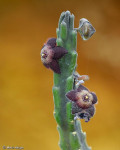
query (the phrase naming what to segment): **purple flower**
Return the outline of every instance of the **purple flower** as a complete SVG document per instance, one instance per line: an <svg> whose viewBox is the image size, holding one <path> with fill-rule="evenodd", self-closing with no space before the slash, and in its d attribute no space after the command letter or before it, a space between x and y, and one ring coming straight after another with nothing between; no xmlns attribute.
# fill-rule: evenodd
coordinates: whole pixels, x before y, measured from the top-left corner
<svg viewBox="0 0 120 150"><path fill-rule="evenodd" d="M97 97L95 93L91 92L85 87L82 85L80 85L77 89L70 91L66 94L66 97L77 104L77 106L83 109L86 109L90 107L97 102Z"/></svg>
<svg viewBox="0 0 120 150"><path fill-rule="evenodd" d="M70 91L66 94L66 97L70 100L72 101L72 114L75 114L75 118L77 118L84 119L86 123L87 122L89 121L92 116L93 118L94 112L95 114L95 109L94 104L97 103L97 97L95 93L91 92L85 87L82 85L80 85L77 89Z"/></svg>
<svg viewBox="0 0 120 150"><path fill-rule="evenodd" d="M41 52L41 60L45 67L52 69L54 72L59 74L61 73L60 68L58 61L58 60L64 56L66 53L67 55L67 50L62 47L58 46L56 46L56 38L50 38L45 44L42 49Z"/></svg>

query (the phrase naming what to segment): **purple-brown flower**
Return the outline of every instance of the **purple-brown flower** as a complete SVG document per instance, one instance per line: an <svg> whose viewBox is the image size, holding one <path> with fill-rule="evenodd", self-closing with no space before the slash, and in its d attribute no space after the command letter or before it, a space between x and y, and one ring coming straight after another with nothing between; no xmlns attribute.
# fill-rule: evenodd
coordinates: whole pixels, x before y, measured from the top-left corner
<svg viewBox="0 0 120 150"><path fill-rule="evenodd" d="M65 48L58 46L56 46L56 38L50 38L45 44L42 49L41 52L41 61L43 62L44 66L51 69L56 73L60 74L61 73L60 68L58 61L58 60L64 56L66 53L67 55L67 50Z"/></svg>
<svg viewBox="0 0 120 150"><path fill-rule="evenodd" d="M89 121L92 116L93 118L93 116L95 112L95 108L94 104L97 103L97 97L95 93L91 92L85 87L82 85L80 85L77 89L70 91L66 94L66 97L70 100L72 101L72 114L75 114L75 118L77 118L84 119L86 123L87 122Z"/></svg>
<svg viewBox="0 0 120 150"><path fill-rule="evenodd" d="M95 93L91 92L85 87L82 85L80 85L77 89L70 91L66 94L66 97L77 104L77 106L83 109L86 109L90 107L97 102L97 97Z"/></svg>

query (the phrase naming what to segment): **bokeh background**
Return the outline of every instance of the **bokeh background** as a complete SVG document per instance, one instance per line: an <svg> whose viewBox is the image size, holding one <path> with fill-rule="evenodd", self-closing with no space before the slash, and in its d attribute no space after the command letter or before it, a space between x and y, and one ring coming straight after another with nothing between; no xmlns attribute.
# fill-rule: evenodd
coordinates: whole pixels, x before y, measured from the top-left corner
<svg viewBox="0 0 120 150"><path fill-rule="evenodd" d="M91 79L84 84L92 91L95 91L98 97L99 102L96 107L96 114L88 124L82 121L82 128L87 134L87 141L90 146L92 146L93 150L120 150L120 90L120 31L120 1L114 0L60 0L59 1L47 0L42 1L40 0L0 0L0 149L4 146L22 146L26 150L59 150L58 144L59 136L56 127L56 123L53 116L54 105L52 93L53 79L53 73L45 68L42 64L40 58L40 49L48 37L56 37L56 29L58 25L58 20L62 11L70 10L75 16L75 27L78 27L79 19L85 17L91 22L96 29L96 32L89 41L83 42L79 34L78 36L78 43L77 47L78 51L78 66L77 71L81 74L88 74Z"/></svg>

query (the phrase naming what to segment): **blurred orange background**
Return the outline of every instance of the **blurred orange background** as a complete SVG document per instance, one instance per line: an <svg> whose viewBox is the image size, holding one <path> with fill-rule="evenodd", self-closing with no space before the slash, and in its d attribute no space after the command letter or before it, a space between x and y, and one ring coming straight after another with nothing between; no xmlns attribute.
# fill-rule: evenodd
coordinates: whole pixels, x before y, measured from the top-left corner
<svg viewBox="0 0 120 150"><path fill-rule="evenodd" d="M40 49L48 37L56 37L56 30L61 12L68 10L72 12L75 16L75 27L78 27L79 23L79 19L85 17L91 22L96 29L96 32L90 40L85 42L81 38L78 34L77 51L78 49L78 66L77 71L81 74L87 74L90 76L90 80L84 84L92 91L95 91L98 97L99 102L96 106L96 114L88 124L81 120L83 131L87 132L87 139L88 145L92 147L93 150L120 150L120 121L119 117L120 109L120 93L119 89L120 79L120 1L112 0L83 0L68 0L50 1L46 0L42 1L38 0L0 0L0 149L4 146L19 146L24 147L25 150L59 150L58 142L59 140L59 135L56 128L56 122L54 119L53 114L54 106L52 93L53 79L53 73L45 68L41 62L40 57Z"/></svg>

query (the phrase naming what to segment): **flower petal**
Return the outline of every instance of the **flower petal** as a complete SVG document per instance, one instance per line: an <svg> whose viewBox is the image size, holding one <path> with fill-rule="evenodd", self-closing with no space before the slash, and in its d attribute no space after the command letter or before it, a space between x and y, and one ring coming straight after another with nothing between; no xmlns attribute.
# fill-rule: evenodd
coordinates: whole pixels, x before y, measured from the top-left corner
<svg viewBox="0 0 120 150"><path fill-rule="evenodd" d="M68 52L65 48L58 46L57 46L53 48L54 53L54 57L52 58L57 59L59 59L64 56L64 55L68 53Z"/></svg>
<svg viewBox="0 0 120 150"><path fill-rule="evenodd" d="M50 45L52 48L56 46L56 38L51 38L47 41L47 45Z"/></svg>
<svg viewBox="0 0 120 150"><path fill-rule="evenodd" d="M80 85L77 89L78 92L82 92L80 91L85 90L89 91L87 88L82 85Z"/></svg>
<svg viewBox="0 0 120 150"><path fill-rule="evenodd" d="M74 101L78 100L76 98L76 92L78 91L74 90L71 90L73 91L69 91L66 95L67 98L73 101Z"/></svg>
<svg viewBox="0 0 120 150"><path fill-rule="evenodd" d="M60 74L61 73L60 70L59 64L57 60L52 60L52 61L49 66L50 66L51 69L56 73Z"/></svg>
<svg viewBox="0 0 120 150"><path fill-rule="evenodd" d="M93 95L93 99L92 104L98 103L97 102L97 97L95 93L93 92L90 93Z"/></svg>

